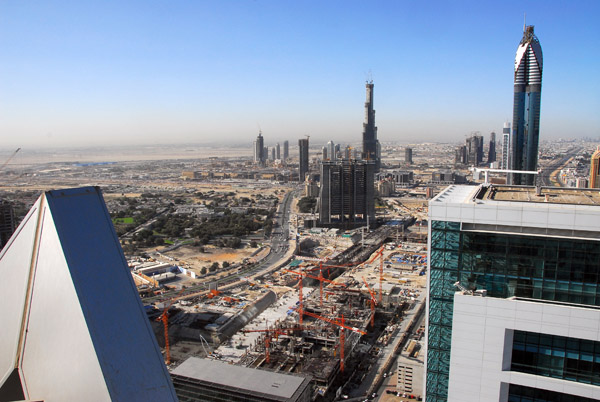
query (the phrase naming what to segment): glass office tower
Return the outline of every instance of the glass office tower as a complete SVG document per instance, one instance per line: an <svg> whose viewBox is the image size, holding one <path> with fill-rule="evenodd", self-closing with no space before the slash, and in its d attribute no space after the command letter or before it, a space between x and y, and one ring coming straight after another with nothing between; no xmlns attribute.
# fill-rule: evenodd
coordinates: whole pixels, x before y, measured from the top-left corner
<svg viewBox="0 0 600 402"><path fill-rule="evenodd" d="M515 58L514 81L514 93L513 116L512 135L510 144L511 148L510 169L532 171L537 170L538 145L539 141L539 129L543 58L541 47L539 41L535 35L533 26L526 26ZM513 184L533 185L535 177L531 175L512 174L510 178Z"/></svg>
<svg viewBox="0 0 600 402"><path fill-rule="evenodd" d="M596 190L572 189L544 189L538 194L535 187L483 186L451 186L429 202L430 225L426 383L426 401L561 401L600 397L600 192ZM530 395L549 394L548 399L527 399ZM460 287L466 288L468 292L457 292Z"/></svg>

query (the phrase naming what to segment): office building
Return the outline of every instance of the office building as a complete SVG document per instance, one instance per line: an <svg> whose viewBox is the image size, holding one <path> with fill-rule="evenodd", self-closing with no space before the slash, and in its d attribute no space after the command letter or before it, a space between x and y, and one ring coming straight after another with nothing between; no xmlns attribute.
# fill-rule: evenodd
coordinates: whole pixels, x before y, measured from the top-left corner
<svg viewBox="0 0 600 402"><path fill-rule="evenodd" d="M375 162L369 161L345 161L323 162L321 168L321 185L319 197L319 224L323 226L345 228L351 228L369 224L374 225L375 219L374 178Z"/></svg>
<svg viewBox="0 0 600 402"><path fill-rule="evenodd" d="M368 81L366 84L365 120L363 124L363 140L362 159L368 161L374 161L376 172L380 170L380 162L378 154L379 144L377 137L377 128L375 124L375 111L373 108L373 95L374 85L372 81Z"/></svg>
<svg viewBox="0 0 600 402"><path fill-rule="evenodd" d="M309 139L307 138L305 139L299 139L298 143L299 145L299 181L302 182L304 181L306 173L308 173L309 169Z"/></svg>
<svg viewBox="0 0 600 402"><path fill-rule="evenodd" d="M289 157L289 143L286 139L283 144L283 157L284 161L288 159Z"/></svg>
<svg viewBox="0 0 600 402"><path fill-rule="evenodd" d="M274 159L280 160L281 158L281 150L280 145L278 142L276 145L276 158Z"/></svg>
<svg viewBox="0 0 600 402"><path fill-rule="evenodd" d="M254 162L260 165L264 165L267 155L264 150L264 138L262 137L262 133L260 130L257 138L254 142Z"/></svg>
<svg viewBox="0 0 600 402"><path fill-rule="evenodd" d="M309 377L233 365L224 362L194 357L190 357L171 372L176 391L180 402L212 401L267 402L310 402L312 394Z"/></svg>
<svg viewBox="0 0 600 402"><path fill-rule="evenodd" d="M412 148L407 147L406 149L405 147L405 163L410 164L414 163L413 162L413 152Z"/></svg>
<svg viewBox="0 0 600 402"><path fill-rule="evenodd" d="M426 401L477 401L584 401L600 399L600 288L600 190L481 185L477 186L450 186L429 202L429 262L426 378Z"/></svg>
<svg viewBox="0 0 600 402"><path fill-rule="evenodd" d="M514 92L513 119L511 141L510 161L512 170L518 170L533 171L537 170L538 148L543 61L542 50L538 39L534 34L534 26L526 26L516 54L514 69ZM510 174L508 183L516 185L533 185L535 179L534 175Z"/></svg>
<svg viewBox="0 0 600 402"><path fill-rule="evenodd" d="M336 159L336 149L335 145L333 141L329 141L327 144L327 156L330 161L335 161Z"/></svg>
<svg viewBox="0 0 600 402"><path fill-rule="evenodd" d="M0 293L6 302L5 308L0 309L1 334L0 339L0 400L89 401L177 401L176 395L149 321L140 299L100 191L95 186L45 192L35 203L0 254Z"/></svg>
<svg viewBox="0 0 600 402"><path fill-rule="evenodd" d="M490 135L490 139L488 151L488 164L490 164L494 162L496 162L496 136L495 132L491 132Z"/></svg>
<svg viewBox="0 0 600 402"><path fill-rule="evenodd" d="M600 145L591 157L590 171L589 188L600 188Z"/></svg>
<svg viewBox="0 0 600 402"><path fill-rule="evenodd" d="M508 170L510 165L509 163L510 147L510 122L505 122L503 127L502 148L502 152L501 169Z"/></svg>
<svg viewBox="0 0 600 402"><path fill-rule="evenodd" d="M477 166L481 164L483 160L483 136L479 135L479 133L474 133L466 139L466 164L473 166Z"/></svg>
<svg viewBox="0 0 600 402"><path fill-rule="evenodd" d="M323 146L321 150L322 158L323 161L325 161L329 159L328 156L328 150L327 146Z"/></svg>
<svg viewBox="0 0 600 402"><path fill-rule="evenodd" d="M466 165L467 163L467 146L463 145L456 148L455 153L455 165Z"/></svg>

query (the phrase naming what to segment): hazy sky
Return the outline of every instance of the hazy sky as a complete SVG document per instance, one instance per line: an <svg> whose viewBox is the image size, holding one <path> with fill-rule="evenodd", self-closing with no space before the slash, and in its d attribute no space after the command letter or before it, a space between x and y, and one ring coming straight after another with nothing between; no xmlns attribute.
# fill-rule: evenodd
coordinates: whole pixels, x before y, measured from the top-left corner
<svg viewBox="0 0 600 402"><path fill-rule="evenodd" d="M522 35L524 11L541 43L544 59L541 117L541 139L600 135L600 1L312 1L288 0L226 1L48 1L0 1L0 131L2 145L29 146L187 142L251 143L261 126L267 145L287 139L293 144L307 133L313 141L356 142L361 138L365 96L364 85L370 71L375 84L375 106L379 141L461 141L470 131L501 132L504 120L512 120L514 55Z"/></svg>

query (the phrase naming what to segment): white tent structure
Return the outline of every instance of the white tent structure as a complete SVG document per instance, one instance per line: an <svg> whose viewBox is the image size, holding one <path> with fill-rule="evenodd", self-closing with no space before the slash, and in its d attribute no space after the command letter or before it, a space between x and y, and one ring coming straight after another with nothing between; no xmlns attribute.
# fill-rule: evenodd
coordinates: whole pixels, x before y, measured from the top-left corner
<svg viewBox="0 0 600 402"><path fill-rule="evenodd" d="M36 202L0 254L0 292L3 302L0 312L0 401L26 400L63 401L177 401L176 395L156 341L133 282L100 190L94 187L45 192Z"/></svg>

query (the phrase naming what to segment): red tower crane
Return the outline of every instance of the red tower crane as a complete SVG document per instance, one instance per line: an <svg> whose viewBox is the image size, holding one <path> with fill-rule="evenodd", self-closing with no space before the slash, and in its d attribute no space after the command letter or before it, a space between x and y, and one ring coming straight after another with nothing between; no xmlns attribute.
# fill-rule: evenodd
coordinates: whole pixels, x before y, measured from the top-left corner
<svg viewBox="0 0 600 402"><path fill-rule="evenodd" d="M344 328L354 332L359 333L363 335L367 333L355 327L346 326L343 314L341 316L341 320L332 319L322 316L306 311L304 314L340 327L340 369L343 373L344 369L344 357L345 339Z"/></svg>
<svg viewBox="0 0 600 402"><path fill-rule="evenodd" d="M319 272L319 276L314 276L307 273L302 272L298 272L290 270L283 270L286 272L299 275L300 279L300 282L302 282L302 276L314 279L319 280L320 284L320 305L322 308L323 302L323 281L337 286L346 286L345 284L337 282L324 278L321 271ZM300 305L300 309L302 309L302 297L300 296ZM302 288L300 284L299 289L301 295L302 295L301 290Z"/></svg>
<svg viewBox="0 0 600 402"><path fill-rule="evenodd" d="M169 316L168 311L174 303L178 300L178 296L182 293L184 289L182 289L177 296L171 299L167 307L164 308L161 315L155 321L162 321L164 327L165 349L165 362L168 366L171 362L170 353L170 347L168 331L168 322Z"/></svg>
<svg viewBox="0 0 600 402"><path fill-rule="evenodd" d="M375 307L375 306L377 302L376 301L374 294L370 288L367 282L363 276L363 280L368 290L370 295L371 309L372 313L371 318L371 326L373 329L374 325Z"/></svg>
<svg viewBox="0 0 600 402"><path fill-rule="evenodd" d="M294 327L290 328L259 329L255 330L242 330L243 333L247 333L258 332L265 333L265 359L267 363L270 363L270 344L273 336L276 340L279 335L283 335L290 332L295 331L303 330L303 327Z"/></svg>

